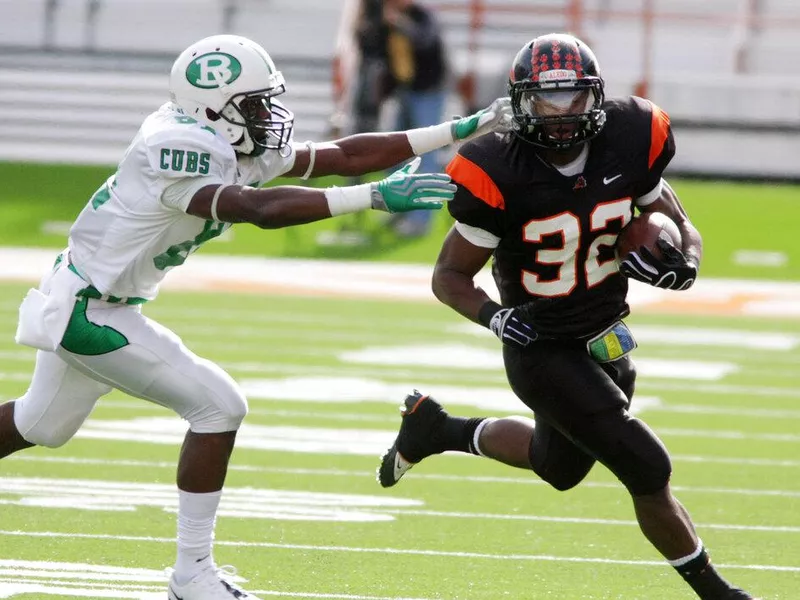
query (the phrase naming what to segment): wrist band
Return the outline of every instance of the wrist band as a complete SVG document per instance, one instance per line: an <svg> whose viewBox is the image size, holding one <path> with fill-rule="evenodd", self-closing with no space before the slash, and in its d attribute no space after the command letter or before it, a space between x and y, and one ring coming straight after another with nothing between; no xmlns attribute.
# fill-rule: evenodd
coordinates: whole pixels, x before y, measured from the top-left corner
<svg viewBox="0 0 800 600"><path fill-rule="evenodd" d="M308 167L304 174L300 178L303 180L307 180L311 176L315 163L316 148L315 144L311 141L307 141L303 143L308 149L310 154Z"/></svg>
<svg viewBox="0 0 800 600"><path fill-rule="evenodd" d="M420 155L452 144L454 141L451 122L447 122L427 127L408 130L406 133L409 143L415 155Z"/></svg>
<svg viewBox="0 0 800 600"><path fill-rule="evenodd" d="M211 201L210 212L212 219L217 222L220 222L217 212L217 206L219 198L223 190L229 187L232 187L232 184L223 184L216 189Z"/></svg>
<svg viewBox="0 0 800 600"><path fill-rule="evenodd" d="M326 188L324 191L331 216L335 216L343 214L361 211L372 207L372 200L371 193L373 184L367 183L359 185L344 187L335 187Z"/></svg>
<svg viewBox="0 0 800 600"><path fill-rule="evenodd" d="M492 318L497 312L503 308L501 305L491 300L489 300L482 305L478 313L478 322L485 327L489 328Z"/></svg>

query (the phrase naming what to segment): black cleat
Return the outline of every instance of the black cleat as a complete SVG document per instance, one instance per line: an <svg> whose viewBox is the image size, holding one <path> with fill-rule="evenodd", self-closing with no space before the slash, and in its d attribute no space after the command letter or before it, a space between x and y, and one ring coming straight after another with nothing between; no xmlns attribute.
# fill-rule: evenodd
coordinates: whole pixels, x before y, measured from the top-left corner
<svg viewBox="0 0 800 600"><path fill-rule="evenodd" d="M725 596L725 600L759 600L748 593L741 589L737 588L732 590L731 590L729 594Z"/></svg>
<svg viewBox="0 0 800 600"><path fill-rule="evenodd" d="M428 396L415 390L404 400L405 408L401 408L402 421L399 432L393 444L382 457L378 470L377 478L382 487L388 488L395 485L412 466L428 456L443 452L434 441L436 431L447 416L446 412L440 404Z"/></svg>

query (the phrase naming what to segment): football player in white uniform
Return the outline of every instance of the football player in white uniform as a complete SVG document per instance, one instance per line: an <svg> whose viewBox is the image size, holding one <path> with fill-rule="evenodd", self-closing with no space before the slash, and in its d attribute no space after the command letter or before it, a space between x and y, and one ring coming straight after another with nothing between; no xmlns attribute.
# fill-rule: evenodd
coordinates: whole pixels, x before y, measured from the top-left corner
<svg viewBox="0 0 800 600"><path fill-rule="evenodd" d="M169 600L256 600L227 578L216 566L211 553L215 518L236 432L247 412L247 402L236 382L218 366L192 353L174 333L142 315L141 304L154 299L166 271L183 263L191 253L235 223L248 222L266 229L285 227L370 208L391 212L440 208L456 190L445 174L414 174L414 161L380 182L340 188L258 187L278 176L356 175L386 169L416 155L509 125L510 109L507 100L499 100L481 112L432 127L401 132L361 134L326 143L292 143L293 114L275 98L285 91L284 79L265 50L253 41L238 36L220 35L202 39L185 50L174 63L170 78L171 100L146 118L115 172L91 198L71 228L68 245L36 290L30 290L21 307L16 341L39 349L31 385L23 397L0 406L0 457L34 445L58 448L72 438L100 398L113 388L170 408L190 423L178 464L179 512L177 530L177 557L168 587Z"/></svg>

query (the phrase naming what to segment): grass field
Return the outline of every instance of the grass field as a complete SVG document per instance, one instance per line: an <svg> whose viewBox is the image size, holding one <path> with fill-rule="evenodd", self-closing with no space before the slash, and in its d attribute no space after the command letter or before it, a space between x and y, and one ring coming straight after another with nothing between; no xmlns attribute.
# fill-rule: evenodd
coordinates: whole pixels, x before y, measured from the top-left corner
<svg viewBox="0 0 800 600"><path fill-rule="evenodd" d="M234 564L249 581L245 586L263 597L355 599L528 600L689 600L694 597L638 532L626 492L603 467L596 468L579 488L564 494L549 489L532 474L476 458L447 455L424 461L393 490L382 490L373 478L379 452L394 439L402 394L413 387L432 392L456 414L505 414L513 405L500 367L497 343L489 334L477 335L457 315L433 303L225 294L187 294L169 291L144 311L176 331L193 350L224 365L247 389L252 410L239 436L217 534L217 562ZM643 335L637 355L641 413L674 453L674 485L724 574L767 600L793 600L800 597L800 326L799 320L649 315L632 318L630 324ZM185 426L165 410L115 392L103 399L80 435L59 451L34 449L4 460L0 471L0 598L43 600L82 598L164 599L166 581L160 571L174 559L174 465ZM11 399L26 391L34 353L13 344L16 308L27 285L5 283L0 287L0 398ZM686 343L654 340L654 327L687 328ZM448 365L454 345L486 360ZM736 330L739 345L716 335Z"/></svg>
<svg viewBox="0 0 800 600"><path fill-rule="evenodd" d="M800 207L800 186L675 180L670 179L705 241L702 276L760 279L800 279L800 247L795 230ZM228 254L314 258L340 258L432 264L438 253L441 241L452 222L445 210L436 215L432 234L423 239L406 240L397 238L385 226L385 214L372 212L367 214L346 216L311 225L266 232L245 224L234 228L233 235L206 245L202 251ZM3 184L0 194L0 236L3 245L65 247L65 230L104 180L113 172L113 168L9 163L0 163L0 180ZM367 232L366 243L360 246L318 244L321 235L343 231ZM312 181L315 185L345 184L339 179L326 178ZM742 259L741 251L767 253ZM762 258L776 258L770 266L764 266ZM299 184L296 179L275 183Z"/></svg>

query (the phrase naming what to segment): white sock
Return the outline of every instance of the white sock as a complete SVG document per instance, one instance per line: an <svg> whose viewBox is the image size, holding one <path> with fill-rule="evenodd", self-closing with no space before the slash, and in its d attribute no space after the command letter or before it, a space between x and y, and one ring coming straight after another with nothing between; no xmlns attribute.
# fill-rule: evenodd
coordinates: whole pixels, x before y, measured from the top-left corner
<svg viewBox="0 0 800 600"><path fill-rule="evenodd" d="M498 419L491 417L486 418L479 424L474 433L472 442L472 446L476 454L482 457L486 457L486 455L482 452L480 448L479 443L480 436L485 426L497 420Z"/></svg>
<svg viewBox="0 0 800 600"><path fill-rule="evenodd" d="M704 551L704 546L702 540L698 538L698 543L697 547L694 552L684 557L673 560L668 560L667 563L676 568L680 567L690 562L699 556Z"/></svg>
<svg viewBox="0 0 800 600"><path fill-rule="evenodd" d="M211 557L216 515L222 492L220 491L200 494L187 492L179 489L179 505L177 535L177 557L175 565L175 577L177 585L182 585L191 580L194 575L207 566L209 560L213 565L213 558Z"/></svg>

